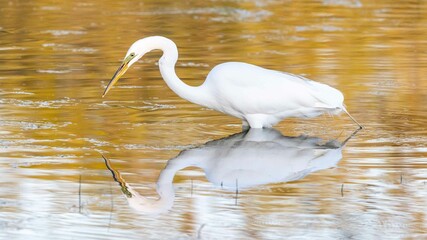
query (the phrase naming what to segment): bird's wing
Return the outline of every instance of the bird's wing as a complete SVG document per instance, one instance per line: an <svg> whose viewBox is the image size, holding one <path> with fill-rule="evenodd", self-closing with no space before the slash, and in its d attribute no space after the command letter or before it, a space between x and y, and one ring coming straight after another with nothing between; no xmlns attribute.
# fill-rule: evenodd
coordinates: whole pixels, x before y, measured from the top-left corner
<svg viewBox="0 0 427 240"><path fill-rule="evenodd" d="M316 107L325 108L330 108L341 107L344 98L341 92L336 89L329 86L325 84L314 81L299 75L294 74L285 72L281 72L282 74L293 77L292 80L297 81L306 86L307 92L308 90L313 98L317 99Z"/></svg>
<svg viewBox="0 0 427 240"><path fill-rule="evenodd" d="M331 106L341 101L342 95L339 91L328 86L297 75L266 69L254 65L243 63L227 63L216 66L210 73L206 82L218 102L218 106L233 108L248 113L252 112L257 113L263 112L268 113L275 113L283 110L298 109L302 107L320 107Z"/></svg>

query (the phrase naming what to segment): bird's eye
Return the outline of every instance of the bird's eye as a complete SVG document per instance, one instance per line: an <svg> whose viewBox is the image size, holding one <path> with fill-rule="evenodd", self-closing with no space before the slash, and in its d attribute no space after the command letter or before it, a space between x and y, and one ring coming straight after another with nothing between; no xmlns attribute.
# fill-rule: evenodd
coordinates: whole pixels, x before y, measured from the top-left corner
<svg viewBox="0 0 427 240"><path fill-rule="evenodd" d="M135 56L135 53L131 53L130 56L133 57Z"/></svg>

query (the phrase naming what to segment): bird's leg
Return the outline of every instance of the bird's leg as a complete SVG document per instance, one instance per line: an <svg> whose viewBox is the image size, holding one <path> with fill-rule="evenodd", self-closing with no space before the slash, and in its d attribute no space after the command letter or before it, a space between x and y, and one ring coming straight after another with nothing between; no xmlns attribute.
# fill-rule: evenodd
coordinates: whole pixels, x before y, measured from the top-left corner
<svg viewBox="0 0 427 240"><path fill-rule="evenodd" d="M343 107L342 110L350 117L352 121L356 123L359 127L359 129L363 129L363 126L356 121L350 114L346 109L347 108Z"/></svg>
<svg viewBox="0 0 427 240"><path fill-rule="evenodd" d="M268 117L267 115L261 114L248 114L244 116L247 122L251 128L262 128L267 124L265 124Z"/></svg>
<svg viewBox="0 0 427 240"><path fill-rule="evenodd" d="M249 123L244 119L242 119L242 131L248 130L250 127Z"/></svg>
<svg viewBox="0 0 427 240"><path fill-rule="evenodd" d="M360 129L357 129L348 137L341 143L341 147L345 145L354 135L357 135L355 134L363 128L358 128Z"/></svg>

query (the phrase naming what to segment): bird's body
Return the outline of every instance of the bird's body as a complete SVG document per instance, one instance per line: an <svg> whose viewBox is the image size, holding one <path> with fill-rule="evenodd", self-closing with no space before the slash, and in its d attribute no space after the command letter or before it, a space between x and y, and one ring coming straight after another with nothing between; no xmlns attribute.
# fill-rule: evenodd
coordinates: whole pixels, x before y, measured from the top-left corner
<svg viewBox="0 0 427 240"><path fill-rule="evenodd" d="M309 80L300 76L290 74L267 69L246 63L236 62L227 62L219 65L212 69L205 82L200 88L205 91L207 96L211 96L211 101L205 106L216 110L242 119L245 124L248 123L252 128L270 127L285 118L292 117L314 117L326 112L334 113L343 107L343 95L337 90L326 85Z"/></svg>
<svg viewBox="0 0 427 240"><path fill-rule="evenodd" d="M347 112L343 103L344 97L340 91L327 85L310 80L303 77L291 74L267 69L250 64L239 62L229 62L220 64L213 68L202 85L195 87L187 85L178 78L175 72L175 65L178 59L178 51L176 46L171 40L164 37L156 36L145 38L137 41L130 47L123 63L116 73L104 92L104 96L126 70L146 53L155 49L163 50L163 55L159 61L159 66L162 77L170 88L181 97L189 101L230 115L242 119L243 125L254 128L266 128L271 127L285 118L292 117L314 117L326 112L332 114L337 114L343 111Z"/></svg>

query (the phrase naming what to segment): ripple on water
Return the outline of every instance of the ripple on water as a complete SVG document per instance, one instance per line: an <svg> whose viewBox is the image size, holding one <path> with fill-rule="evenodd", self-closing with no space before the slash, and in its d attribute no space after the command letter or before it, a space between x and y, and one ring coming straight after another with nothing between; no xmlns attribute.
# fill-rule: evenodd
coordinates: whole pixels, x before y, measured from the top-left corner
<svg viewBox="0 0 427 240"><path fill-rule="evenodd" d="M56 123L40 121L30 121L32 122L26 121L18 121L0 120L0 126L3 127L18 127L22 129L23 130L46 129L56 129L65 127L72 124L72 122L68 122ZM31 139L27 139L24 141L31 141ZM47 138L46 141L50 141Z"/></svg>
<svg viewBox="0 0 427 240"><path fill-rule="evenodd" d="M56 36L73 35L81 35L86 34L86 31L72 30L49 30L41 32L44 33L48 33L54 35L52 36Z"/></svg>
<svg viewBox="0 0 427 240"><path fill-rule="evenodd" d="M40 10L49 11L56 11L61 10L61 8L57 6L44 6L40 7Z"/></svg>
<svg viewBox="0 0 427 240"><path fill-rule="evenodd" d="M124 14L131 15L187 15L192 15L196 17L198 15L210 15L214 14L218 16L208 18L214 22L221 22L225 23L230 22L244 22L242 21L251 22L259 22L274 14L272 12L263 9L259 10L249 10L237 8L227 7L216 7L214 8L199 8L183 9L165 8L161 10L146 12L124 12Z"/></svg>
<svg viewBox="0 0 427 240"><path fill-rule="evenodd" d="M21 91L17 89L16 91L9 91L11 92L5 91L1 91L0 89L0 95L16 95L14 94L19 95L33 95L35 94L31 92ZM4 99L0 99L0 103L5 103L5 100Z"/></svg>
<svg viewBox="0 0 427 240"><path fill-rule="evenodd" d="M102 104L94 104L98 106L119 107L128 108L138 110L147 110L152 111L164 109L174 109L178 108L174 105L157 103L153 102L144 100L141 102L144 104L139 104L139 102L135 101L128 101L129 105L126 104L126 101L105 101L104 100ZM121 87L124 88L137 88L135 87L129 86L127 87ZM132 106L137 104L137 107Z"/></svg>
<svg viewBox="0 0 427 240"><path fill-rule="evenodd" d="M3 104L7 104L16 106L20 107L37 108L52 108L56 109L57 108L61 108L65 106L74 106L78 104L76 100L67 97L63 97L65 98L54 100L41 101L32 100L12 99L3 99L2 102Z"/></svg>
<svg viewBox="0 0 427 240"><path fill-rule="evenodd" d="M330 25L315 25L313 26L299 26L295 27L296 32L304 32L308 31L319 30L325 32L334 32L341 31L345 30L344 28ZM347 30L349 29L345 29Z"/></svg>
<svg viewBox="0 0 427 240"><path fill-rule="evenodd" d="M123 146L125 149L132 150L137 149L142 150L140 149L158 150L184 150L192 147L196 147L193 145L177 145L159 146L150 145L140 144L126 144Z"/></svg>
<svg viewBox="0 0 427 240"><path fill-rule="evenodd" d="M46 69L41 69L37 70L38 73L42 73L55 74L62 74L69 73L73 70L66 69L68 70L62 70Z"/></svg>
<svg viewBox="0 0 427 240"><path fill-rule="evenodd" d="M92 53L97 52L97 49L88 47L76 47L70 44L66 44L50 43L45 43L41 45L46 48L50 48L55 51L64 51L75 52L88 53Z"/></svg>
<svg viewBox="0 0 427 240"><path fill-rule="evenodd" d="M10 47L0 47L0 51L4 51L17 50L25 50L28 48L16 46L12 46Z"/></svg>
<svg viewBox="0 0 427 240"><path fill-rule="evenodd" d="M111 146L112 144L108 142L96 139L90 138L84 138L80 139L83 140L92 144L93 144L93 146L101 147L102 146Z"/></svg>
<svg viewBox="0 0 427 240"><path fill-rule="evenodd" d="M348 7L359 8L363 6L361 1L357 0L323 0L323 4L326 5L333 5L344 6Z"/></svg>
<svg viewBox="0 0 427 240"><path fill-rule="evenodd" d="M225 23L232 22L259 22L267 18L272 15L272 12L265 10L254 11L250 11L242 9L232 9L231 11L227 11L227 13L226 14L222 13L218 17L214 17L210 18L212 21L217 22L221 22Z"/></svg>
<svg viewBox="0 0 427 240"><path fill-rule="evenodd" d="M78 157L77 155L65 154L57 154L59 155L49 156L45 156L25 155L21 155L22 159L18 159L14 162L10 163L10 166L13 168L24 167L28 167L40 165L50 166L68 164L73 163L78 159L83 157Z"/></svg>
<svg viewBox="0 0 427 240"><path fill-rule="evenodd" d="M427 155L426 80L426 32L422 25L427 19L427 5L422 1L313 0L307 1L250 0L172 1L93 1L42 3L47 1L9 1L3 7L0 31L0 210L0 239L123 239L230 239L275 239L279 238L316 239L362 239L425 238L426 221ZM238 120L186 102L168 90L164 82L160 82L157 67L159 52L146 55L117 87L118 93L103 100L100 95L116 65L132 41L151 34L165 34L178 43L183 57L178 63L177 71L187 76L184 80L200 79L194 70L199 67L203 73L219 62L241 60L276 69L290 69L314 79L321 79L343 91L349 108L358 120L366 123L366 128L349 141L336 167L315 172L295 181L274 183L245 188L243 180L239 181L237 194L235 177L230 174L230 189L201 168L191 165L178 171L173 179L174 205L169 212L158 216L146 216L133 211L98 153L114 157L113 163L141 196L157 200L156 184L163 168L185 166L167 161L187 156L197 164L202 164L212 149L198 156L180 152L241 131L241 124ZM348 118L341 116L330 122L328 117L309 120L289 119L276 126L281 132L293 136L302 133L327 139L338 137L342 139L354 126ZM210 157L213 161L209 164L218 169L222 160L235 153L236 167L232 172L242 173L242 169L251 165L248 159L261 151L237 154L238 144L230 144L230 149L223 148ZM290 165L282 167L262 161L255 170L271 167L281 178ZM295 154L280 157L278 163L306 155L299 150ZM293 171L292 179L303 176L306 171ZM144 72L143 82L135 83L140 71ZM43 21L23 21L20 17L39 20ZM132 24L139 25L133 28L118 27ZM137 101L103 101L111 99ZM271 178L273 170L264 173ZM329 161L318 161L322 165Z"/></svg>

